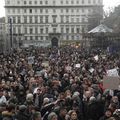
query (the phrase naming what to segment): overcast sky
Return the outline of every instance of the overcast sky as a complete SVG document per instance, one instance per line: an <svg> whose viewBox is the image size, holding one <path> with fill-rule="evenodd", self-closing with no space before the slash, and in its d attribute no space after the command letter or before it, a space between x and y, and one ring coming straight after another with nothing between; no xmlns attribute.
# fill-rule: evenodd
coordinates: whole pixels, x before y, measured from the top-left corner
<svg viewBox="0 0 120 120"><path fill-rule="evenodd" d="M119 5L120 5L120 0L103 0L104 2L104 8L106 11L109 7L113 7ZM0 0L0 17L5 16L4 4L4 0Z"/></svg>

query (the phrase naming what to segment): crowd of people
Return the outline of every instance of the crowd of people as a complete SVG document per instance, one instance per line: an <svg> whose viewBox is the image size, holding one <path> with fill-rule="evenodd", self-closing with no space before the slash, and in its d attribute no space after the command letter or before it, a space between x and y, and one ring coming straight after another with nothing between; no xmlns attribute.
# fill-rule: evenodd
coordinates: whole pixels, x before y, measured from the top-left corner
<svg viewBox="0 0 120 120"><path fill-rule="evenodd" d="M11 53L7 54L1 54L0 57L0 120L120 120L120 90L109 90L104 88L103 84L104 76L106 75L106 71L110 69L117 68L119 74L120 62L120 53L114 53L110 54L109 52L98 49L96 50L92 50L82 49L78 47L68 46L59 48L30 48L15 50ZM97 59L94 58L97 56Z"/></svg>

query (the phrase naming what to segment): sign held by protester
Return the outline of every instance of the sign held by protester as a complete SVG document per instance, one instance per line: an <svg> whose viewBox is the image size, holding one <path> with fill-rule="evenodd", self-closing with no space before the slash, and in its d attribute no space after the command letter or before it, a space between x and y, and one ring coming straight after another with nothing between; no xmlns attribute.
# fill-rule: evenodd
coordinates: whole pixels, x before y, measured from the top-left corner
<svg viewBox="0 0 120 120"><path fill-rule="evenodd" d="M97 54L95 57L94 55L94 58L97 62L99 59L98 55Z"/></svg>
<svg viewBox="0 0 120 120"><path fill-rule="evenodd" d="M30 57L28 57L28 64L33 64L34 62L34 56Z"/></svg>
<svg viewBox="0 0 120 120"><path fill-rule="evenodd" d="M116 68L109 70L107 70L107 76L115 77L119 77L118 72Z"/></svg>
<svg viewBox="0 0 120 120"><path fill-rule="evenodd" d="M76 64L75 66L76 68L80 68L82 66L80 64Z"/></svg>

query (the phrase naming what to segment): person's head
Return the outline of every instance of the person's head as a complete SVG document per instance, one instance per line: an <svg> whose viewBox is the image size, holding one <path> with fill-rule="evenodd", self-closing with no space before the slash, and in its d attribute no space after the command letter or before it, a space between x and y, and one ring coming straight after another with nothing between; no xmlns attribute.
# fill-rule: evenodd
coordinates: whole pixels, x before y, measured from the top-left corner
<svg viewBox="0 0 120 120"><path fill-rule="evenodd" d="M41 113L39 112L35 112L33 115L33 120L41 120Z"/></svg>
<svg viewBox="0 0 120 120"><path fill-rule="evenodd" d="M105 116L109 118L113 115L111 114L113 114L111 109L107 109L105 113Z"/></svg>
<svg viewBox="0 0 120 120"><path fill-rule="evenodd" d="M59 115L62 117L66 117L65 116L67 113L67 109L64 107L60 107L59 111Z"/></svg>
<svg viewBox="0 0 120 120"><path fill-rule="evenodd" d="M57 117L58 117L56 113L55 112L51 112L48 116L48 120L58 120Z"/></svg>
<svg viewBox="0 0 120 120"><path fill-rule="evenodd" d="M70 117L70 120L77 120L78 118L77 114L75 110L70 111L70 115L69 113Z"/></svg>
<svg viewBox="0 0 120 120"><path fill-rule="evenodd" d="M118 101L118 97L117 96L113 96L112 98L112 102L117 103Z"/></svg>
<svg viewBox="0 0 120 120"><path fill-rule="evenodd" d="M12 103L11 103L7 106L7 110L10 112L14 113L15 111L15 105Z"/></svg>

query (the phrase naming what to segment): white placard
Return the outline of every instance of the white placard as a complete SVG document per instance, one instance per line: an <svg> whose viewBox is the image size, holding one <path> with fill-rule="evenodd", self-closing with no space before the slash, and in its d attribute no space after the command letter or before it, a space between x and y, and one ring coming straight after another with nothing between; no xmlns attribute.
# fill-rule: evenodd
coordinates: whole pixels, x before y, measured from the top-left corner
<svg viewBox="0 0 120 120"><path fill-rule="evenodd" d="M98 55L97 55L93 58L97 61L99 60L99 59Z"/></svg>
<svg viewBox="0 0 120 120"><path fill-rule="evenodd" d="M117 69L115 68L116 69L107 70L107 76L115 77L119 77Z"/></svg>
<svg viewBox="0 0 120 120"><path fill-rule="evenodd" d="M89 69L90 72L93 73L94 72L94 68Z"/></svg>
<svg viewBox="0 0 120 120"><path fill-rule="evenodd" d="M75 66L76 68L80 68L82 66L80 64L76 64Z"/></svg>

